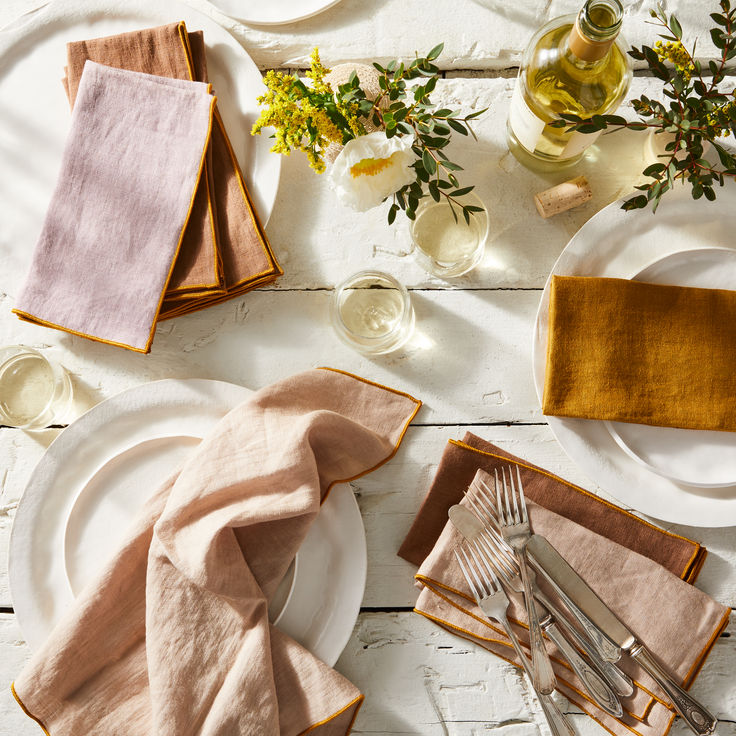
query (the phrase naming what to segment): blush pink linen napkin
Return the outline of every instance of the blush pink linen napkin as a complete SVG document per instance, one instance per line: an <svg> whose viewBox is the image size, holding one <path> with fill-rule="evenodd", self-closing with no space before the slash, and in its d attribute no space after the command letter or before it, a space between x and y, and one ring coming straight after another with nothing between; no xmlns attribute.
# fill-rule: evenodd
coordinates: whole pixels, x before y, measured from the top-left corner
<svg viewBox="0 0 736 736"><path fill-rule="evenodd" d="M117 554L82 593L14 683L14 693L23 708L51 736L292 736L308 732L317 736L342 736L349 732L363 697L351 683L268 623L268 603L333 485L369 472L393 457L421 401L339 371L319 369L297 375L263 389L228 414L199 446L179 473L151 496Z"/></svg>
<svg viewBox="0 0 736 736"><path fill-rule="evenodd" d="M209 140L215 101L207 83L177 80L106 67L87 60L82 75L60 171L26 281L13 311L22 319L141 352L149 352L159 310L192 207Z"/></svg>

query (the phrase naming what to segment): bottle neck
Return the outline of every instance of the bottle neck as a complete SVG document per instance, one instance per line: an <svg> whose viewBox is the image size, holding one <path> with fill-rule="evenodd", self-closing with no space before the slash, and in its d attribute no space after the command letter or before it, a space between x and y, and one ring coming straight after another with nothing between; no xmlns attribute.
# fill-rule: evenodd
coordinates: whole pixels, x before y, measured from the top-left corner
<svg viewBox="0 0 736 736"><path fill-rule="evenodd" d="M623 8L618 0L587 0L577 17L574 23L567 41L567 51L577 59L586 64L598 62L606 57L610 51L620 30L623 16Z"/></svg>

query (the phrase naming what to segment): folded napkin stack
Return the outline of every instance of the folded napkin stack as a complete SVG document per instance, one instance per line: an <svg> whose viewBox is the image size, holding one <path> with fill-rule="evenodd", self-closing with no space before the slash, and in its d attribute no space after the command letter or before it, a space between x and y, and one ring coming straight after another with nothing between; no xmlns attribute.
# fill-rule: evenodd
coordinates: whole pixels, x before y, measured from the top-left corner
<svg viewBox="0 0 736 736"><path fill-rule="evenodd" d="M420 567L416 579L422 589L414 610L449 630L518 665L514 651L500 624L488 620L476 605L452 551L462 540L447 519L448 507L459 502L479 469L491 474L510 464L519 466L533 530L545 536L686 688L690 686L704 663L714 643L729 621L730 610L692 586L707 553L699 544L660 529L542 469L509 454L469 433L462 442L450 441L430 489L399 554ZM619 664L637 684L633 695L623 700L624 716L615 720L591 702L563 657L547 642L561 692L615 736L664 736L676 716L664 693L636 663L625 656ZM529 643L524 607L513 603L509 614L522 642Z"/></svg>
<svg viewBox="0 0 736 736"><path fill-rule="evenodd" d="M58 180L34 256L28 279L14 311L24 319L142 352L149 352L156 322L208 307L276 279L281 273L256 214L214 98L210 95L210 119L204 132L183 129L187 123L194 129L195 112L187 107L183 90L206 89L208 77L203 33L188 33L183 22L160 27L68 44L65 86L74 113ZM186 194L187 208L171 206L171 201L179 189ZM198 167L178 165L196 155ZM179 118L188 118L177 131L170 126ZM160 91L151 81L158 78Z"/></svg>
<svg viewBox="0 0 736 736"><path fill-rule="evenodd" d="M370 472L393 456L421 403L409 396L334 370L313 370L263 389L229 413L200 445L178 473L151 495L117 554L85 588L14 683L14 693L27 714L53 736L210 736L227 734L345 736L363 699L354 686L268 622L268 603L333 485Z"/></svg>
<svg viewBox="0 0 736 736"><path fill-rule="evenodd" d="M653 284L621 279L553 276L550 291L548 342L543 407L544 414L580 418L612 420L689 429L736 431L736 373L733 369L733 357L736 353L736 291Z"/></svg>

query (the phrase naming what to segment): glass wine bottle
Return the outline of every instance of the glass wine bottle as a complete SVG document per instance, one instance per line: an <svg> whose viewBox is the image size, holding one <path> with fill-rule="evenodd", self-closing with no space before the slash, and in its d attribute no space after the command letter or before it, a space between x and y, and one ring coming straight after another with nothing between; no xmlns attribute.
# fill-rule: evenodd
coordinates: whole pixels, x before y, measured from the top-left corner
<svg viewBox="0 0 736 736"><path fill-rule="evenodd" d="M535 34L524 53L512 100L507 129L508 144L511 151L521 163L532 168L543 169L559 168L578 162L586 150L597 138L597 134L569 133L563 128L550 127L549 123L558 119L561 114L574 114L586 118L598 114L610 114L618 107L628 90L632 77L631 66L619 33L624 15L620 0L587 0L578 15L563 16L550 21Z"/></svg>

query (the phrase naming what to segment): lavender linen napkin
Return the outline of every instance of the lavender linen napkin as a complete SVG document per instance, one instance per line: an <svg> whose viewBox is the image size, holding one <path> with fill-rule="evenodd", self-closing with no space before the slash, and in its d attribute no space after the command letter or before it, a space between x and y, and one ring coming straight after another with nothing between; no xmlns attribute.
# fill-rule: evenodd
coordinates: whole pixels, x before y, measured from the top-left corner
<svg viewBox="0 0 736 736"><path fill-rule="evenodd" d="M208 84L164 78L107 67L88 61L84 68L59 174L26 282L13 310L20 318L140 352L149 352L159 308L193 203L210 134L215 99Z"/></svg>

